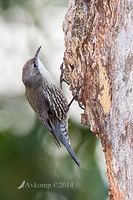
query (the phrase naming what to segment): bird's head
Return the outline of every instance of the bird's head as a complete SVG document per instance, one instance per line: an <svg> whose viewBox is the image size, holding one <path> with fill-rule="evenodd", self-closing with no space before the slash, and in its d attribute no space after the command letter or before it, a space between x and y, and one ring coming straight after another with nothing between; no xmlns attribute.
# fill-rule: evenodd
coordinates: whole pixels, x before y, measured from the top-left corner
<svg viewBox="0 0 133 200"><path fill-rule="evenodd" d="M44 67L41 62L40 61L38 56L41 48L41 45L37 50L34 57L28 60L25 64L22 71L22 80L25 86L30 87L39 86L37 85L41 84L42 76L41 70L40 69L40 65L42 65L41 67Z"/></svg>

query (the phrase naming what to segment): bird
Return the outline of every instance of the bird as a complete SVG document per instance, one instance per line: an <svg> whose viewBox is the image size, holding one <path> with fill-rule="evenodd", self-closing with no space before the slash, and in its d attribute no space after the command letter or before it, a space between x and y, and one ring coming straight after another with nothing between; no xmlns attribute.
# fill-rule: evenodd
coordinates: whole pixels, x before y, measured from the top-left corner
<svg viewBox="0 0 133 200"><path fill-rule="evenodd" d="M71 144L68 133L68 113L70 105L71 104L68 104L67 100L62 91L60 87L58 87L51 75L40 60L39 58L39 54L41 47L41 45L37 50L34 57L28 60L23 67L22 72L22 80L25 86L25 91L28 101L32 108L35 112L42 123L46 128L48 130L57 146L60 148L61 146L60 142L63 144L77 165L80 166L80 163L72 149Z"/></svg>

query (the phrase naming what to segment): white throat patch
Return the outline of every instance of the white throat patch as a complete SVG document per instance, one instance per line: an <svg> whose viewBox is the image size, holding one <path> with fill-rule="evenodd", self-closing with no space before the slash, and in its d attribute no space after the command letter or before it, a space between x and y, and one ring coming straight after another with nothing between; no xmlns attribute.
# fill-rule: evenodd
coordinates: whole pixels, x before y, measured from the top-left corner
<svg viewBox="0 0 133 200"><path fill-rule="evenodd" d="M48 71L44 66L42 62L41 62L39 58L38 59L38 68L40 72L42 75L50 85L53 84L55 85L55 83L52 77Z"/></svg>

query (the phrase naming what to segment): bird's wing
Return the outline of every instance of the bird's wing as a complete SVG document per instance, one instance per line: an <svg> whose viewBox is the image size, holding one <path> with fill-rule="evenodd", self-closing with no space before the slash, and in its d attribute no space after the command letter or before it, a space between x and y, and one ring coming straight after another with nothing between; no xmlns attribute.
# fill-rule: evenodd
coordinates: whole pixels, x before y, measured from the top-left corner
<svg viewBox="0 0 133 200"><path fill-rule="evenodd" d="M48 129L55 142L58 147L60 147L60 144L58 138L56 126L57 122L61 121L65 118L66 120L67 116L68 108L68 104L66 99L59 88L55 87L56 86L50 87L43 87L42 85L43 92L44 90L45 95L44 95L46 99L45 98L46 103L45 104L47 103L47 107L49 108L47 111L47 118L46 116L45 121L41 120L46 128Z"/></svg>
<svg viewBox="0 0 133 200"><path fill-rule="evenodd" d="M36 112L39 118L43 124L50 133L53 139L58 147L61 147L60 143L57 136L56 130L56 126L57 120L58 120L56 116L58 112L55 111L55 101L53 104L53 97L52 92L53 92L52 90L50 94L50 90L46 89L47 88L42 86L41 89L41 91L39 91L39 94L44 94L38 98L41 99L40 103L42 107L41 109L38 109L43 111L42 113L38 113ZM61 119L61 116L60 117Z"/></svg>
<svg viewBox="0 0 133 200"><path fill-rule="evenodd" d="M62 92L58 87L54 86L50 87L46 87L45 90L47 94L48 100L49 100L50 110L54 113L55 117L58 121L62 121L62 120L67 118L68 107L68 103L65 97Z"/></svg>
<svg viewBox="0 0 133 200"><path fill-rule="evenodd" d="M47 114L48 116L46 121L45 119L45 123L47 123L47 125L45 125L47 129L49 128L51 134L57 146L59 147L60 145L59 141L63 142L62 143L66 148L75 162L76 162L79 167L80 165L80 164L71 147L70 139L69 138L68 133L67 116L68 108L68 104L66 99L59 88L58 88L54 86L50 88L48 87L44 87L43 89L45 93L45 95L43 96L47 97L47 101L49 110L48 109Z"/></svg>

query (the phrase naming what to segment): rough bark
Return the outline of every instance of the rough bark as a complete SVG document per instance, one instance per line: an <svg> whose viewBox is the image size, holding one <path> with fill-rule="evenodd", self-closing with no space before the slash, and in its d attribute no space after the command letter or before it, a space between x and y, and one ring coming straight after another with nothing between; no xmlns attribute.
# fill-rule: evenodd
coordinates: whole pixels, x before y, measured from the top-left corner
<svg viewBox="0 0 133 200"><path fill-rule="evenodd" d="M79 98L85 108L84 113L81 118L82 123L91 127L92 131L97 134L101 141L106 160L108 177L110 182L109 193L110 199L120 200L133 198L133 136L132 138L133 130L133 0L122 0L118 1L114 0L98 0L92 1L88 0L71 0L65 18L63 25L63 29L65 34L64 72L64 77L69 85L74 95L79 84L82 88L79 94Z"/></svg>

